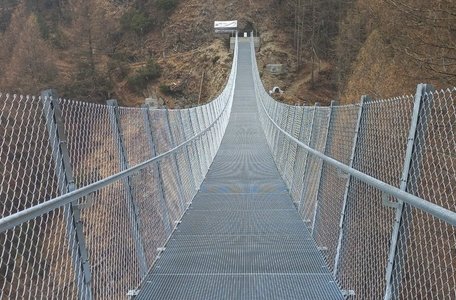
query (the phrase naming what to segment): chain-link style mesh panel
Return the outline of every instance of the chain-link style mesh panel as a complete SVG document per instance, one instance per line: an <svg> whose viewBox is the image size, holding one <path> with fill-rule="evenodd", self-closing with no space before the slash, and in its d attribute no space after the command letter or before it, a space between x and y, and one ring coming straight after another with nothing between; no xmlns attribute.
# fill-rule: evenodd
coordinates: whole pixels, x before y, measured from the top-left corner
<svg viewBox="0 0 456 300"><path fill-rule="evenodd" d="M322 168L317 196L315 211L312 230L313 236L319 247L325 248L324 254L331 271L333 267L339 235L339 224L345 188L347 182L348 176L330 164L324 162ZM329 124L330 122L324 153L328 156L348 165L353 147L353 143L356 127L356 123L359 107L352 105L347 106L335 106L331 107Z"/></svg>
<svg viewBox="0 0 456 300"><path fill-rule="evenodd" d="M296 152L293 160L292 181L290 191L292 198L294 202L299 203L301 197L301 193L303 189L304 178L302 174L304 174L307 167L308 159L308 151L300 147L293 143L296 147L294 151ZM315 113L315 108L311 108L303 107L301 113L299 113L300 117L297 121L295 133L297 138L301 141L307 144L310 144L311 135L312 127L312 123L314 119Z"/></svg>
<svg viewBox="0 0 456 300"><path fill-rule="evenodd" d="M56 143L50 137L47 131L47 126L41 98L0 93L0 200L0 216L2 217L10 215L58 195L59 193L54 171L55 166L52 160L53 154L49 143Z"/></svg>
<svg viewBox="0 0 456 300"><path fill-rule="evenodd" d="M122 299L128 290L135 286L139 283L139 264L136 256L135 243L134 238L131 233L131 229L129 212L131 203L125 200L126 194L130 192L128 185L121 181L119 181L114 184L102 189L98 191L96 197L90 207L85 207L82 211L82 220L84 224L86 242L92 268L92 290L94 298L99 299L111 298L114 299Z"/></svg>
<svg viewBox="0 0 456 300"><path fill-rule="evenodd" d="M67 137L67 142L69 154L73 170L73 174L76 188L80 188L119 172L120 168L118 159L119 155L116 142L112 136L112 128L110 123L108 107L103 105L60 99L59 102L62 114L62 119Z"/></svg>
<svg viewBox="0 0 456 300"><path fill-rule="evenodd" d="M115 101L108 101L108 106L47 97L39 98L0 94L0 231L0 299L125 299L129 291L137 287L152 264L196 193L217 151L229 120L237 67L237 46L232 69L224 91L215 100L201 107L178 110L118 107ZM75 192L91 187L95 190L68 204L57 205L55 209L41 210L33 205L63 200ZM22 219L18 212L24 213L26 221L13 221ZM159 159L148 161L159 155L164 155ZM33 212L28 208L37 209L40 213ZM121 177L121 171L130 173Z"/></svg>
<svg viewBox="0 0 456 300"><path fill-rule="evenodd" d="M48 134L45 113L41 98L6 94L0 94L0 216L5 217L13 214L59 195L58 183L55 172L52 149L48 145L58 142ZM66 227L63 217L66 211L62 208L0 233L0 298L10 299L23 298L65 298L76 290L75 275L71 263L71 257L67 250L68 244Z"/></svg>
<svg viewBox="0 0 456 300"><path fill-rule="evenodd" d="M69 249L66 226L64 219L65 209L61 208L22 224L4 232L0 233L0 246L1 250L0 265L0 294L2 299L70 299L77 295L77 283L75 279L75 274L72 264L72 258Z"/></svg>
<svg viewBox="0 0 456 300"><path fill-rule="evenodd" d="M305 168L304 168L302 188L298 199L297 200L299 204L298 208L301 215L310 228L312 227L315 213L317 196L320 182L320 176L322 169L322 160L310 154L304 149L306 155ZM327 137L330 114L330 109L322 107L323 108L315 108L315 115L312 122L312 128L310 128L311 134L309 146L321 152L324 152Z"/></svg>
<svg viewBox="0 0 456 300"><path fill-rule="evenodd" d="M399 237L393 281L393 297L400 299L451 299L456 297L456 228L440 220L409 205L405 204L399 233ZM415 154L412 160L407 189L412 193L448 209L456 212L456 104L456 88L427 93L423 102L417 127L418 132L415 141Z"/></svg>
<svg viewBox="0 0 456 300"><path fill-rule="evenodd" d="M347 201L345 213L343 238L341 244L340 264L338 275L342 286L357 291L357 297L364 299L376 299L385 292L385 268L387 262L391 232L394 220L394 210L382 205L382 192L355 178L350 178L350 185L347 190ZM399 187L405 157L408 133L413 104L413 97L408 96L397 98L370 102L366 99L363 103L353 164L354 168L394 186ZM353 253L365 253L365 255L353 255ZM362 288L369 285L370 289Z"/></svg>

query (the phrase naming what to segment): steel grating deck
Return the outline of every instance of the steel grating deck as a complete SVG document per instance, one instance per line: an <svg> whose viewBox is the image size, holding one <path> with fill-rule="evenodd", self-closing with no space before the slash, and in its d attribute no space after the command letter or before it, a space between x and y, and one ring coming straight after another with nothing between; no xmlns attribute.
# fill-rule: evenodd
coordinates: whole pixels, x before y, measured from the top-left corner
<svg viewBox="0 0 456 300"><path fill-rule="evenodd" d="M217 155L197 195L157 261L142 284L137 299L344 299L305 225L300 219L272 158L258 118L251 68L250 45L246 40L239 43L239 62L234 101L229 124Z"/></svg>

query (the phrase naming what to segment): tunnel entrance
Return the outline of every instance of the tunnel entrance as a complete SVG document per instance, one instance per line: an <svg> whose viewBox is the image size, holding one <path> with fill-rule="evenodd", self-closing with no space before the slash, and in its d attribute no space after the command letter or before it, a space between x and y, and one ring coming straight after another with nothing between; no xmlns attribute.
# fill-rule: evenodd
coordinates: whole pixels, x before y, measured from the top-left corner
<svg viewBox="0 0 456 300"><path fill-rule="evenodd" d="M249 37L252 35L252 31L254 36L259 36L259 34L258 30L252 22L248 21L244 27L239 30L239 36L242 37L244 37L246 33L248 35L245 37Z"/></svg>

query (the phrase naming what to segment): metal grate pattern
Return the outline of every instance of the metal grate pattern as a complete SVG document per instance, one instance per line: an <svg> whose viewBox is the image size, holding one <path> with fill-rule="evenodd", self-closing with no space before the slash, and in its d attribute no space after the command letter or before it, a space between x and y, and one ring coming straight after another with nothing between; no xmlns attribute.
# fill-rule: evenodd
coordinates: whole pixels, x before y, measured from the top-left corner
<svg viewBox="0 0 456 300"><path fill-rule="evenodd" d="M357 299L452 299L456 297L455 257L456 193L455 159L456 147L454 126L456 118L454 96L456 88L436 91L429 85L419 83L415 96L407 95L390 99L373 100L363 95L359 104L340 106L333 102L330 107L313 107L314 113L310 114L298 106L290 106L273 100L263 88L254 59L253 71L261 123L277 166L303 219L308 226L316 243L324 252L326 262L345 294ZM302 148L295 151L292 143Z"/></svg>
<svg viewBox="0 0 456 300"><path fill-rule="evenodd" d="M309 299L342 299L342 295L332 277L322 256L301 219L288 193L287 187L280 177L259 122L251 73L250 47L248 41L240 42L238 74L234 99L230 120L219 150L196 196L151 271L140 287L138 299Z"/></svg>
<svg viewBox="0 0 456 300"><path fill-rule="evenodd" d="M174 274L170 275L155 275L148 278L144 283L144 288L147 292L139 295L138 299L232 299L248 300L279 299L287 300L302 299L306 300L321 299L340 299L339 292L330 275L319 275L281 274L267 275L255 274L249 275L227 274L208 275L204 274L193 274L185 275ZM192 286L191 291L186 286Z"/></svg>

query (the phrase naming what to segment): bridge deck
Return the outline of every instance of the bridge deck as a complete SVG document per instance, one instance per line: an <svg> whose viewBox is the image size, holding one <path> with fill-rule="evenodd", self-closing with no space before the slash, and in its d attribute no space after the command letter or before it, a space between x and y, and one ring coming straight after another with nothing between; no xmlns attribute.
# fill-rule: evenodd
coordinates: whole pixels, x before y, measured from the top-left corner
<svg viewBox="0 0 456 300"><path fill-rule="evenodd" d="M199 191L178 227L171 237L166 247L142 285L137 299L343 299L341 294L320 253L317 249L305 225L301 220L283 183L271 155L258 118L251 68L250 47L248 42L242 41L239 46L239 61L235 95L230 121L218 153Z"/></svg>

